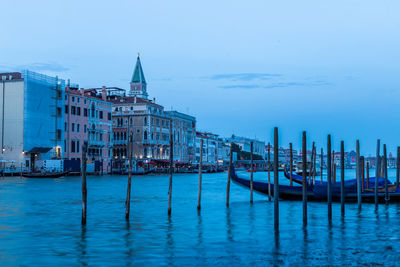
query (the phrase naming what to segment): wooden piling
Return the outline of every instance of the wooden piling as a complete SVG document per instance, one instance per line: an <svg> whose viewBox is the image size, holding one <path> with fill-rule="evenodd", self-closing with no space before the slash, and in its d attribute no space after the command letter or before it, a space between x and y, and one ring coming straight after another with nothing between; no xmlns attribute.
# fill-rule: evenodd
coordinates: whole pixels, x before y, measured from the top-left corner
<svg viewBox="0 0 400 267"><path fill-rule="evenodd" d="M374 193L374 197L376 208L378 207L378 184L379 170L379 166L380 148L380 141L378 138L377 142L376 159L376 164L375 171L376 169L375 178L375 182L374 189L375 187Z"/></svg>
<svg viewBox="0 0 400 267"><path fill-rule="evenodd" d="M333 183L336 184L336 168L337 168L335 163L333 163Z"/></svg>
<svg viewBox="0 0 400 267"><path fill-rule="evenodd" d="M313 165L314 149L314 144L315 144L313 141L312 145L311 156L310 161L310 165L308 169L309 169L309 176L308 174L309 178L308 182L311 186L312 182L312 175Z"/></svg>
<svg viewBox="0 0 400 267"><path fill-rule="evenodd" d="M276 126L274 129L274 229L277 230L279 229L279 177L278 156L278 129Z"/></svg>
<svg viewBox="0 0 400 267"><path fill-rule="evenodd" d="M360 166L360 149L359 140L357 140L356 143L356 155L357 153L356 160L356 172L357 190L357 197L358 209L360 212L361 208L361 183Z"/></svg>
<svg viewBox="0 0 400 267"><path fill-rule="evenodd" d="M332 159L331 155L332 151L331 150L331 135L328 135L327 142L327 192L328 212L328 220L330 224L332 220Z"/></svg>
<svg viewBox="0 0 400 267"><path fill-rule="evenodd" d="M172 209L171 211L172 193L172 185L173 167L173 149L174 151L173 142L173 137L172 130L173 132L172 125L173 127L172 120L170 122L170 146L169 165L169 181L168 200L168 215L171 215Z"/></svg>
<svg viewBox="0 0 400 267"><path fill-rule="evenodd" d="M332 154L332 166L331 164L332 168L332 177L333 183L335 183L334 168L334 164L335 166L334 162L335 152L333 149Z"/></svg>
<svg viewBox="0 0 400 267"><path fill-rule="evenodd" d="M86 169L87 157L86 159L87 151L87 147L88 145L86 140L83 144L82 149L82 214L81 223L82 225L86 225L87 219L87 194L86 175Z"/></svg>
<svg viewBox="0 0 400 267"><path fill-rule="evenodd" d="M271 167L270 152L270 143L268 143L268 198L270 202L271 200L271 182L270 171Z"/></svg>
<svg viewBox="0 0 400 267"><path fill-rule="evenodd" d="M383 149L383 165L384 177L385 195L385 202L387 205L389 201L388 188L388 182L387 165L387 155L386 144L384 144Z"/></svg>
<svg viewBox="0 0 400 267"><path fill-rule="evenodd" d="M323 158L323 148L321 148L321 157L320 168L321 182L322 184L323 180L323 161L324 163Z"/></svg>
<svg viewBox="0 0 400 267"><path fill-rule="evenodd" d="M250 203L253 204L253 174L254 170L253 161L253 153L254 145L253 141L251 141L250 146L250 161L251 165L250 172L251 170L250 179Z"/></svg>
<svg viewBox="0 0 400 267"><path fill-rule="evenodd" d="M292 143L289 144L290 154L290 186L293 186L293 180L292 176L293 168L293 152Z"/></svg>
<svg viewBox="0 0 400 267"><path fill-rule="evenodd" d="M366 165L366 178L367 176L366 181L366 188L369 189L369 162L367 162Z"/></svg>
<svg viewBox="0 0 400 267"><path fill-rule="evenodd" d="M203 150L203 139L200 139L200 151L199 168L199 177L198 194L198 200L197 209L200 210L201 208L201 199L202 181L202 174Z"/></svg>
<svg viewBox="0 0 400 267"><path fill-rule="evenodd" d="M302 175L303 179L302 188L303 210L303 225L306 226L307 224L307 174L306 176L307 170L307 152L306 137L306 133L307 132L303 131L302 142Z"/></svg>
<svg viewBox="0 0 400 267"><path fill-rule="evenodd" d="M128 177L127 196L125 206L126 206L125 215L126 220L129 220L130 214L130 206L131 186L132 168L132 143L131 145L132 139L132 135L131 135L127 138L129 138L128 147L129 158Z"/></svg>
<svg viewBox="0 0 400 267"><path fill-rule="evenodd" d="M315 184L316 168L317 167L316 164L316 156L317 158L316 148L314 144L314 160L313 167L314 165L313 172L313 184Z"/></svg>
<svg viewBox="0 0 400 267"><path fill-rule="evenodd" d="M399 187L400 171L400 146L398 146L397 149L396 167L396 189L400 188Z"/></svg>
<svg viewBox="0 0 400 267"><path fill-rule="evenodd" d="M228 175L227 184L226 201L226 206L229 207L230 188L231 170L233 166L232 167L233 151L233 143L230 143L230 147L229 162Z"/></svg>
<svg viewBox="0 0 400 267"><path fill-rule="evenodd" d="M360 162L361 178L361 191L364 192L365 188L365 161L364 156L361 156L360 158Z"/></svg>
<svg viewBox="0 0 400 267"><path fill-rule="evenodd" d="M340 163L341 169L341 215L344 216L345 214L345 201L344 182L345 169L344 162L344 141L341 141Z"/></svg>

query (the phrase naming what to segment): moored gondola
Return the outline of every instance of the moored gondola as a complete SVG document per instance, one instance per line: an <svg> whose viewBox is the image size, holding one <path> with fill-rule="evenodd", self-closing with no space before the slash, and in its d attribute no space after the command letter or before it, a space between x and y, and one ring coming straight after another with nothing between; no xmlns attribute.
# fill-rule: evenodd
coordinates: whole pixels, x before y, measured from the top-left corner
<svg viewBox="0 0 400 267"><path fill-rule="evenodd" d="M323 202L327 201L327 182L311 185L307 185L307 189L306 194L309 201ZM279 198L286 200L302 200L302 186L297 186L279 185ZM352 180L346 181L345 192L345 198L346 202L357 202L357 183ZM391 184L389 187L388 197L389 196L388 202L400 202L400 188L397 189L395 185ZM250 188L250 179L241 178L237 175L234 169L231 170L231 179L236 183L247 188ZM367 189L361 193L362 202L373 203L375 194L373 189ZM254 181L253 186L254 190L264 194L268 194L268 183L264 182ZM340 192L341 188L340 183L332 184L332 201L336 202L340 202ZM380 186L378 193L378 199L380 203L386 202L384 189ZM274 196L274 187L271 183L271 195ZM380 185L381 179L381 178L378 179Z"/></svg>
<svg viewBox="0 0 400 267"><path fill-rule="evenodd" d="M43 172L31 172L29 173L22 173L22 176L26 178L59 178L64 176L68 174L70 172L47 172L41 173Z"/></svg>

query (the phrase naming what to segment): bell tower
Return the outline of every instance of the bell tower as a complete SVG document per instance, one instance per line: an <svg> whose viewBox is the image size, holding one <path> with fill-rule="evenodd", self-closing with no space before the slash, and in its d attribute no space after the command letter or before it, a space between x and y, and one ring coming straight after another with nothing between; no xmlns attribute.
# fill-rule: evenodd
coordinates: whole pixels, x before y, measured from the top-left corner
<svg viewBox="0 0 400 267"><path fill-rule="evenodd" d="M147 85L142 68L139 54L138 52L136 65L134 70L130 84L130 90L129 95L134 96L135 96L147 99L148 97L147 89Z"/></svg>

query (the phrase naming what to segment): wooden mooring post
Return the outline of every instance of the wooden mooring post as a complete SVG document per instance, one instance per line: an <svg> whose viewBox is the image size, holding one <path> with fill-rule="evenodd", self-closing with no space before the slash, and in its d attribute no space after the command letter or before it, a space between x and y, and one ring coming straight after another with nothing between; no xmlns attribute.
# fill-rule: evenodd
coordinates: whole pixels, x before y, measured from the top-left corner
<svg viewBox="0 0 400 267"><path fill-rule="evenodd" d="M312 143L311 156L310 161L310 165L308 169L309 169L308 182L310 186L312 183L312 171L314 166L313 165L314 159L313 161L314 153L314 142Z"/></svg>
<svg viewBox="0 0 400 267"><path fill-rule="evenodd" d="M253 159L253 153L254 145L253 141L251 141L250 146L250 162L251 166L250 171L251 171L250 178L250 203L253 204L253 174L254 170Z"/></svg>
<svg viewBox="0 0 400 267"><path fill-rule="evenodd" d="M172 119L170 122L170 142L169 165L169 181L168 200L168 215L171 215L172 209L171 211L172 193L172 185L173 167L173 149L174 151L173 143L172 124Z"/></svg>
<svg viewBox="0 0 400 267"><path fill-rule="evenodd" d="M268 143L268 198L270 202L271 200L271 182L270 171L271 167L270 152L270 143Z"/></svg>
<svg viewBox="0 0 400 267"><path fill-rule="evenodd" d="M345 214L345 194L344 189L345 191L344 182L345 171L344 160L344 141L341 141L340 161L341 171L341 209L341 216L343 217Z"/></svg>
<svg viewBox="0 0 400 267"><path fill-rule="evenodd" d="M321 182L322 183L323 181L323 161L324 163L323 158L323 148L321 148L321 153L320 168Z"/></svg>
<svg viewBox="0 0 400 267"><path fill-rule="evenodd" d="M306 176L307 170L307 152L306 137L306 133L307 132L303 131L302 140L302 175L303 179L302 188L303 211L303 226L307 226L307 174Z"/></svg>
<svg viewBox="0 0 400 267"><path fill-rule="evenodd" d="M278 156L278 129L276 126L274 129L274 229L277 231L279 228L279 177Z"/></svg>
<svg viewBox="0 0 400 267"><path fill-rule="evenodd" d="M378 206L378 182L380 162L379 163L380 153L380 139L378 139L377 142L376 159L375 176L374 193L374 197L376 209Z"/></svg>
<svg viewBox="0 0 400 267"><path fill-rule="evenodd" d="M292 175L293 169L293 152L292 143L289 143L290 155L290 166L289 171L290 169L290 186L293 186L293 179Z"/></svg>
<svg viewBox="0 0 400 267"><path fill-rule="evenodd" d="M356 172L357 190L357 197L358 209L360 212L362 207L361 192L361 184L360 165L360 149L359 140L356 140L356 155L357 153L356 160Z"/></svg>
<svg viewBox="0 0 400 267"><path fill-rule="evenodd" d="M361 191L364 192L365 190L365 160L364 156L361 156L360 159L360 163L361 179Z"/></svg>
<svg viewBox="0 0 400 267"><path fill-rule="evenodd" d="M384 144L383 149L383 168L384 178L385 196L385 202L387 205L389 201L388 186L388 182L387 165L387 155L386 144Z"/></svg>
<svg viewBox="0 0 400 267"><path fill-rule="evenodd" d="M328 135L327 142L327 192L328 212L328 218L329 224L331 224L332 218L332 162L331 155L332 151L331 150L331 135Z"/></svg>
<svg viewBox="0 0 400 267"><path fill-rule="evenodd" d="M335 166L334 166L335 164L334 159L335 155L335 151L333 149L332 154L332 166L331 164L332 168L332 179L334 184L336 182L335 171Z"/></svg>
<svg viewBox="0 0 400 267"><path fill-rule="evenodd" d="M396 167L396 189L400 188L399 187L400 171L400 146L398 146L397 149Z"/></svg>
<svg viewBox="0 0 400 267"><path fill-rule="evenodd" d="M316 168L317 167L316 164L316 158L317 156L316 147L314 144L314 160L313 167L314 165L312 177L313 177L313 184L315 185Z"/></svg>
<svg viewBox="0 0 400 267"><path fill-rule="evenodd" d="M87 191L86 176L86 172L87 152L87 148L88 144L86 140L83 144L82 149L82 214L81 223L82 225L86 225L87 219Z"/></svg>
<svg viewBox="0 0 400 267"><path fill-rule="evenodd" d="M369 167L370 169L369 164L369 163L367 160L366 165L366 189L369 189Z"/></svg>
<svg viewBox="0 0 400 267"><path fill-rule="evenodd" d="M131 199L130 201L131 193L131 188L132 170L132 139L133 137L131 133L128 138L129 138L129 140L128 145L129 145L128 149L129 157L128 177L127 196L125 206L126 206L125 215L126 220L129 220L130 214L130 205Z"/></svg>
<svg viewBox="0 0 400 267"><path fill-rule="evenodd" d="M230 189L231 171L231 170L233 167L232 163L233 155L233 143L230 143L230 148L228 172L227 186L226 199L226 206L229 207Z"/></svg>
<svg viewBox="0 0 400 267"><path fill-rule="evenodd" d="M201 208L201 199L202 181L202 174L203 150L203 139L200 139L200 151L199 168L199 177L198 194L198 198L197 209L200 210Z"/></svg>

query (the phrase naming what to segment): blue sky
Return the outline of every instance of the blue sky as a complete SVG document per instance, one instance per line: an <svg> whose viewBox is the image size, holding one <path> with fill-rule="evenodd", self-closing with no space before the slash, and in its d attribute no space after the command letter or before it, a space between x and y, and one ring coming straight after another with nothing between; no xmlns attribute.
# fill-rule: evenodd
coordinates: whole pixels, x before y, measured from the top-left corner
<svg viewBox="0 0 400 267"><path fill-rule="evenodd" d="M336 150L340 140L344 140L347 149L355 148L355 139L360 138L361 152L374 154L377 137L389 146L389 151L395 151L395 146L400 144L400 114L397 109L400 98L400 15L400 2L392 1L168 1L17 1L3 0L1 4L0 70L5 71L26 68L68 79L85 88L105 85L128 88L137 53L140 52L150 96L168 109L173 108L197 116L198 129L211 131L226 136L232 134L254 137L268 141L272 138L273 126L279 126L282 146L294 141L295 148L300 148L302 131L307 130L309 140L325 147L326 135L331 132Z"/></svg>

